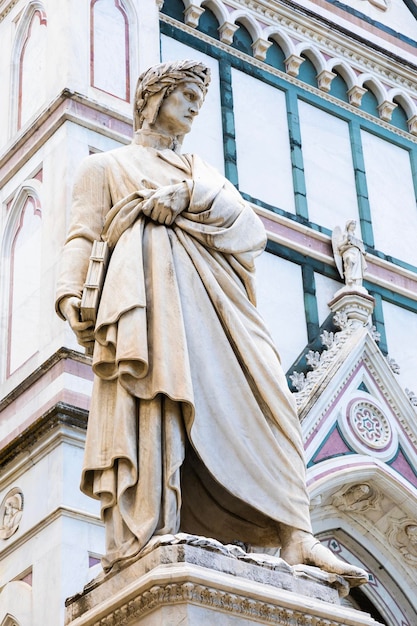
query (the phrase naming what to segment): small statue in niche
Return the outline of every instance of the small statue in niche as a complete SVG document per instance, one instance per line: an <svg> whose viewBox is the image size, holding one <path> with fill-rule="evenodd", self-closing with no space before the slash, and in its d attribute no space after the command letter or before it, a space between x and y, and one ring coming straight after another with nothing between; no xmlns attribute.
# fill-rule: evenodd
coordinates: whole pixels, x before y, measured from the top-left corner
<svg viewBox="0 0 417 626"><path fill-rule="evenodd" d="M0 539L7 539L13 535L17 531L23 512L23 494L19 491L14 490L6 496L0 510L0 519L2 520L2 524L0 528Z"/></svg>
<svg viewBox="0 0 417 626"><path fill-rule="evenodd" d="M352 219L347 221L344 232L337 225L332 232L332 244L335 261L338 270L346 285L345 289L352 290L358 290L362 292L366 292L365 288L362 286L363 278L367 266L365 259L366 253L363 242L355 236L356 225L356 221Z"/></svg>

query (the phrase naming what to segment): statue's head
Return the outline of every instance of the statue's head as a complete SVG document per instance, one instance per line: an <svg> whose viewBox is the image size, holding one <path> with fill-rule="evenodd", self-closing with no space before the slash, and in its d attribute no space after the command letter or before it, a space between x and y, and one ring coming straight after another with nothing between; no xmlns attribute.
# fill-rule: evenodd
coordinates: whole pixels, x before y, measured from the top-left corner
<svg viewBox="0 0 417 626"><path fill-rule="evenodd" d="M349 232L353 233L355 231L356 227L356 220L352 219L346 222L346 231Z"/></svg>
<svg viewBox="0 0 417 626"><path fill-rule="evenodd" d="M185 60L159 64L151 67L139 77L135 94L134 111L134 131L140 130L145 124L149 129L155 125L161 107L165 99L178 89L182 91L186 85L191 85L190 90L195 91L195 95L199 100L199 106L204 99L210 80L210 69L200 62Z"/></svg>

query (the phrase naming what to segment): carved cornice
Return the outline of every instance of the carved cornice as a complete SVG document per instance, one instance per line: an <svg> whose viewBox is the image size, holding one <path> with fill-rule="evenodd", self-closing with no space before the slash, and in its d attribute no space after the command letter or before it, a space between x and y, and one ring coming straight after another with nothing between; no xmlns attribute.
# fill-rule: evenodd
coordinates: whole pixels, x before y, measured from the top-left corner
<svg viewBox="0 0 417 626"><path fill-rule="evenodd" d="M9 393L7 395L0 399L0 413L18 397L38 380L47 372L53 368L61 359L70 359L89 365L91 364L91 358L82 353L65 347L61 347L19 384Z"/></svg>
<svg viewBox="0 0 417 626"><path fill-rule="evenodd" d="M310 626L313 622L310 614L302 614L300 610L293 609L254 599L239 594L221 590L211 586L187 581L188 582L168 583L153 586L138 596L119 607L110 615L90 623L89 626L118 626L129 623L133 620L162 606L170 606L188 603L223 613L227 613L237 617L249 619L259 624L290 624L294 626ZM347 622L333 619L329 616L326 620L326 626L340 626ZM213 622L217 620L213 612Z"/></svg>
<svg viewBox="0 0 417 626"><path fill-rule="evenodd" d="M226 546L213 539L180 533L160 537L155 544L148 547L141 556L106 576L99 576L86 585L82 592L66 600L66 626L114 626L142 622L142 617L151 613L153 620L163 623L167 612L185 624L222 622L227 614L236 620L260 624L288 624L300 626L324 623L328 626L370 626L377 623L368 615L340 606L337 595L346 596L350 585L340 577L303 565L292 567L277 557L248 553L236 546ZM192 620L188 614L187 605L193 609Z"/></svg>
<svg viewBox="0 0 417 626"><path fill-rule="evenodd" d="M56 428L64 425L86 430L88 415L87 411L65 403L59 402L50 409L21 433L19 437L14 439L0 450L0 467L3 468L20 454L32 448L38 443L41 438Z"/></svg>
<svg viewBox="0 0 417 626"><path fill-rule="evenodd" d="M1 146L0 159L0 188L4 185L14 174L65 122L70 121L111 138L124 145L131 141L132 131L132 118L110 108L79 93L64 88L54 100L48 103L30 125L22 129L13 139L11 143Z"/></svg>
<svg viewBox="0 0 417 626"><path fill-rule="evenodd" d="M367 120L381 127L410 141L417 142L417 137L394 126L389 124L378 118L348 103L336 98L325 92L288 74L262 62L230 46L216 40L164 14L160 14L160 21L173 26L209 44L212 48L216 47L264 71L266 68L268 72L288 82L333 104ZM417 84L413 81L412 88L417 92Z"/></svg>
<svg viewBox="0 0 417 626"><path fill-rule="evenodd" d="M229 5L237 8L243 6L267 19L291 30L293 34L297 34L304 40L308 39L318 45L325 47L328 51L352 60L366 68L407 86L415 91L417 87L415 76L416 76L417 67L407 60L406 64L401 57L341 26L335 21L331 21L306 8L287 0L228 0ZM398 66L393 72L393 62Z"/></svg>

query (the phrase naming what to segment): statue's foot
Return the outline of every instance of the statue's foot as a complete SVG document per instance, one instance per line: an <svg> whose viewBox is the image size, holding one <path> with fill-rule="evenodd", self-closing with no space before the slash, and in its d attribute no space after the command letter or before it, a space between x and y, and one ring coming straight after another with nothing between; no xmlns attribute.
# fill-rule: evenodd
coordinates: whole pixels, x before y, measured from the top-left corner
<svg viewBox="0 0 417 626"><path fill-rule="evenodd" d="M302 540L290 543L281 549L281 558L291 565L303 564L317 567L329 573L337 574L347 579L351 586L356 586L368 582L369 578L367 572L361 568L349 564L343 561L336 556L327 548L320 543L313 535L307 534Z"/></svg>

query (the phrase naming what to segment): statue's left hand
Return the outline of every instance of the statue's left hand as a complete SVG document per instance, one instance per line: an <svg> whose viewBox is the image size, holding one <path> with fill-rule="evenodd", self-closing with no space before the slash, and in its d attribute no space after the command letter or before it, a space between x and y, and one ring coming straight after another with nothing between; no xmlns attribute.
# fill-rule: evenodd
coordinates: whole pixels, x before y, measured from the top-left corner
<svg viewBox="0 0 417 626"><path fill-rule="evenodd" d="M162 187L155 191L148 199L143 202L142 209L143 214L159 224L171 225L179 214L188 208L190 196L187 184L183 182L177 184Z"/></svg>
<svg viewBox="0 0 417 626"><path fill-rule="evenodd" d="M94 323L91 321L84 322L80 320L80 312L81 300L74 296L69 296L62 299L59 306L61 312L70 325L77 338L78 343L84 347L88 348L94 346Z"/></svg>

